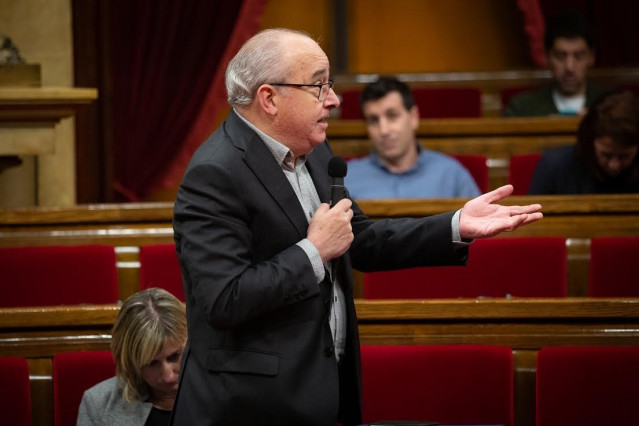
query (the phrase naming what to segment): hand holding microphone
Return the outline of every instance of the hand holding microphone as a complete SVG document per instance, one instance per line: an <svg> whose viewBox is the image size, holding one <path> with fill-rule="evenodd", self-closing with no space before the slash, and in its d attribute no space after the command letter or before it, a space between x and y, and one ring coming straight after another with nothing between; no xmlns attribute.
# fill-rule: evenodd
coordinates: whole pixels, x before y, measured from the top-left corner
<svg viewBox="0 0 639 426"><path fill-rule="evenodd" d="M313 215L307 233L307 237L316 247L323 261L331 260L340 256L347 251L354 238L350 221L353 217L352 202L346 196L346 190L344 186L344 179L347 169L346 163L342 157L333 157L328 163L328 172L331 177L331 208L325 203L320 206Z"/></svg>
<svg viewBox="0 0 639 426"><path fill-rule="evenodd" d="M347 165L345 160L341 157L332 157L328 164L328 173L331 178L331 206L335 206L340 200L346 197L346 189L344 185L344 178L347 173Z"/></svg>

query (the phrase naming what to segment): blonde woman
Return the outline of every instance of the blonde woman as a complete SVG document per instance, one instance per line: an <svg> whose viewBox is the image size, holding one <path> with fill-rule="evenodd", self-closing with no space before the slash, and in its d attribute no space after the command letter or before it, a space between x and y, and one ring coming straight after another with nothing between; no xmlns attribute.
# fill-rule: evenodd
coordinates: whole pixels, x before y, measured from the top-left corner
<svg viewBox="0 0 639 426"><path fill-rule="evenodd" d="M178 388L181 357L186 342L187 330L184 305L175 297L166 291L158 288L150 288L130 296L123 304L114 325L112 332L111 350L117 366L116 377L108 379L92 387L84 393L78 414L77 425L143 426L164 425L168 424Z"/></svg>

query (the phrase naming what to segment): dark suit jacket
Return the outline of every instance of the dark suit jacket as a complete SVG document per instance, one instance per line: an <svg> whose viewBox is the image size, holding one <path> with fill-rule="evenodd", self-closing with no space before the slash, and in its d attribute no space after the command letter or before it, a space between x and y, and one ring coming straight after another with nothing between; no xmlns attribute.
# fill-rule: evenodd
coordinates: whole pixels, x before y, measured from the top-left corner
<svg viewBox="0 0 639 426"><path fill-rule="evenodd" d="M553 86L549 86L536 90L526 91L515 96L509 101L503 113L504 117L539 117L559 114L552 97ZM586 87L586 99L585 106L588 107L600 96L610 91L610 89L589 83Z"/></svg>
<svg viewBox="0 0 639 426"><path fill-rule="evenodd" d="M226 122L203 143L191 160L178 193L174 214L175 240L184 280L187 309L189 340L183 358L180 387L174 410L174 425L310 425L333 426L339 418L346 425L361 423L361 398L359 344L356 314L353 301L352 265L360 270L374 270L434 264L463 264L467 251L456 251L451 241L451 213L418 220L409 219L370 221L354 203L353 231L355 239L347 255L340 257L338 272L346 297L348 329L345 358L341 367L336 364L328 319L330 282L318 284L308 257L296 243L307 236L308 220L291 186L266 144L232 111ZM327 163L333 155L326 141L309 153L306 163L322 202L329 202L330 179L327 173Z"/></svg>
<svg viewBox="0 0 639 426"><path fill-rule="evenodd" d="M598 179L585 165L583 161L577 154L576 145L567 145L548 150L542 155L533 175L528 193L532 195L567 195L621 193L639 193L639 186L637 182L632 183L629 178L630 170L616 177L605 177Z"/></svg>

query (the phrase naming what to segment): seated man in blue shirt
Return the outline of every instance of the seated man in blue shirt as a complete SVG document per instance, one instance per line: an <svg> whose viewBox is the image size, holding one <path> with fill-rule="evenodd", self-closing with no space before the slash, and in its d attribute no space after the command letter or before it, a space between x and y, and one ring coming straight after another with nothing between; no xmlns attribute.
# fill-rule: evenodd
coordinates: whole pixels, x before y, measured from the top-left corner
<svg viewBox="0 0 639 426"><path fill-rule="evenodd" d="M380 77L378 80L366 86L361 95L361 108L373 149L371 154L363 158L349 161L345 184L352 198L359 199L473 197L481 194L471 174L456 159L437 152L421 148L414 134L419 124L419 112L408 85L392 77Z"/></svg>

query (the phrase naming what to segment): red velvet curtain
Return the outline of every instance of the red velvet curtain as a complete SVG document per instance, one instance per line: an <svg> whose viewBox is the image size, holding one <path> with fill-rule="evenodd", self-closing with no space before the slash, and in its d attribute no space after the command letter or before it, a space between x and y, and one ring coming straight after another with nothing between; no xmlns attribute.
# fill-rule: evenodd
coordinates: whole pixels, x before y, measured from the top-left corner
<svg viewBox="0 0 639 426"><path fill-rule="evenodd" d="M110 0L112 33L111 47L114 187L122 201L142 201L153 191L166 182L167 171L180 155L185 141L191 133L194 125L201 119L200 111L210 100L212 83L223 77L224 60L227 56L227 48L238 28L244 28L244 23L239 20L247 4L263 4L266 0ZM254 32L260 19L253 17L249 28ZM250 9L261 16L261 6Z"/></svg>
<svg viewBox="0 0 639 426"><path fill-rule="evenodd" d="M529 39L530 51L531 56L535 64L539 67L544 68L546 63L544 48L544 34L545 20L538 0L517 0L518 6L523 15L524 29Z"/></svg>

